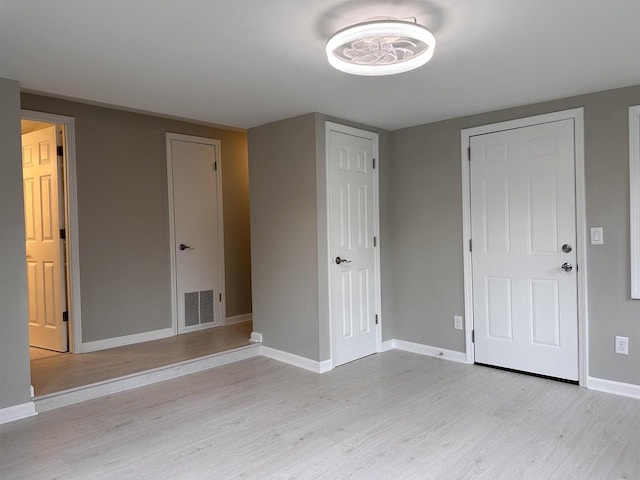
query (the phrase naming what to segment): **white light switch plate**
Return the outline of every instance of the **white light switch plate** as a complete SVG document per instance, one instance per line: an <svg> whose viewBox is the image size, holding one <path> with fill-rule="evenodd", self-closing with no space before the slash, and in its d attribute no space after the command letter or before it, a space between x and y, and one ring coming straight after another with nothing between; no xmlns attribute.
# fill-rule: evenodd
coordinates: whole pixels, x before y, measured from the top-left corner
<svg viewBox="0 0 640 480"><path fill-rule="evenodd" d="M594 245L600 245L604 243L603 236L603 228L601 227L592 227L590 230L591 244Z"/></svg>

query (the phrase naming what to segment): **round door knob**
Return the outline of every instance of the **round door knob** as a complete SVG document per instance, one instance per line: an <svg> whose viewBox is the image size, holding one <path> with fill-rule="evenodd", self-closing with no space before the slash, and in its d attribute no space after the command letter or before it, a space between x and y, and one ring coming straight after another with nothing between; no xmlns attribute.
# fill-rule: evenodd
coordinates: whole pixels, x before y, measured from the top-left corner
<svg viewBox="0 0 640 480"><path fill-rule="evenodd" d="M572 271L573 267L571 263L565 262L561 267L561 268L563 271L568 272Z"/></svg>

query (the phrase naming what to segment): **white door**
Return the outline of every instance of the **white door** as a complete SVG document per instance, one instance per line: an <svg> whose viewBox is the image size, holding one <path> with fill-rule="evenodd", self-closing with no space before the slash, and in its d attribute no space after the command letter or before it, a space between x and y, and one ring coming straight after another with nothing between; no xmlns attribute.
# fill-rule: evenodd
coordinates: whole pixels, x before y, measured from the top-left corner
<svg viewBox="0 0 640 480"><path fill-rule="evenodd" d="M170 162L170 197L172 201L175 272L178 333L182 333L222 325L222 266L221 262L222 242L222 215L219 195L220 181L219 141L167 134Z"/></svg>
<svg viewBox="0 0 640 480"><path fill-rule="evenodd" d="M329 234L331 312L333 339L333 365L337 366L374 353L378 350L377 299L377 273L376 250L374 237L377 225L375 198L377 185L374 167L377 136L364 131L360 137L355 129L346 129L350 134L328 128L329 142L328 156Z"/></svg>
<svg viewBox="0 0 640 480"><path fill-rule="evenodd" d="M569 119L471 137L470 145L473 306L476 362L571 380L578 380L578 345L575 182L574 119Z"/></svg>
<svg viewBox="0 0 640 480"><path fill-rule="evenodd" d="M23 186L24 198L26 250L26 261L28 288L29 333L30 345L63 352L67 351L67 325L63 318L63 313L66 303L65 297L64 256L60 230L64 224L63 204L60 180L62 176L61 167L57 154L57 140L56 125L41 130L22 135Z"/></svg>

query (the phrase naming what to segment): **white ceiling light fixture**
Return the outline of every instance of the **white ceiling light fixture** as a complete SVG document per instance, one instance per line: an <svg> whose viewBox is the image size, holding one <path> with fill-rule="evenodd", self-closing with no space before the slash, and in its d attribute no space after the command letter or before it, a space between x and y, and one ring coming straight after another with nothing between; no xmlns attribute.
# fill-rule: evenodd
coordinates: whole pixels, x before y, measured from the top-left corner
<svg viewBox="0 0 640 480"><path fill-rule="evenodd" d="M415 69L427 63L432 58L436 42L433 32L414 21L385 17L370 19L364 22L352 25L337 32L327 41L326 52L329 63L336 69L353 75L376 76L397 74Z"/></svg>

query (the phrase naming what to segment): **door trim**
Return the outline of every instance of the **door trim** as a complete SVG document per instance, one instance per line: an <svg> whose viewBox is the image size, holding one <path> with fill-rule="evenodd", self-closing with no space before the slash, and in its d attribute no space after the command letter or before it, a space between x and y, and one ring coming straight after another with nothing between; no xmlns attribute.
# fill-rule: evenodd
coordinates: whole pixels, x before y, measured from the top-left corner
<svg viewBox="0 0 640 480"><path fill-rule="evenodd" d="M175 140L212 145L216 148L217 158L217 193L218 235L219 287L222 294L222 301L220 306L221 320L221 326L226 324L226 297L224 251L224 225L222 179L222 163L221 144L219 140L176 133L166 132L167 188L168 192L169 229L170 245L169 244L170 256L171 308L172 328L176 336L179 332L176 276L175 230L173 176L171 146L171 141Z"/></svg>
<svg viewBox="0 0 640 480"><path fill-rule="evenodd" d="M383 319L381 305L380 255L381 244L380 231L379 192L379 172L381 161L379 153L379 134L327 121L325 125L325 158L324 173L326 180L325 184L327 239L327 261L325 265L327 280L327 292L330 341L329 345L331 369L335 368L334 359L334 345L332 307L331 254L330 248L331 230L329 199L330 195L329 172L329 160L331 149L330 139L332 131L368 139L373 141L373 154L376 161L376 167L373 171L374 221L374 235L377 239L377 245L374 252L375 280L375 291L376 297L375 306L379 321L376 327L376 352L382 352L382 327Z"/></svg>
<svg viewBox="0 0 640 480"><path fill-rule="evenodd" d="M588 365L588 311L587 266L587 239L584 156L584 108L572 109L470 128L461 130L462 199L463 215L463 252L465 331L466 363L473 364L475 360L472 336L473 324L472 258L469 246L471 235L470 184L470 172L468 156L471 137L479 135L568 119L574 119L574 129L576 204L576 251L578 268L577 273L578 350L579 385L587 387Z"/></svg>
<svg viewBox="0 0 640 480"><path fill-rule="evenodd" d="M45 122L64 126L65 189L64 189L66 236L65 246L68 264L66 268L67 282L67 294L69 298L68 310L69 314L68 325L68 346L71 353L84 353L82 338L81 317L79 231L76 162L75 139L75 121L74 117L21 109L21 119Z"/></svg>

